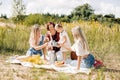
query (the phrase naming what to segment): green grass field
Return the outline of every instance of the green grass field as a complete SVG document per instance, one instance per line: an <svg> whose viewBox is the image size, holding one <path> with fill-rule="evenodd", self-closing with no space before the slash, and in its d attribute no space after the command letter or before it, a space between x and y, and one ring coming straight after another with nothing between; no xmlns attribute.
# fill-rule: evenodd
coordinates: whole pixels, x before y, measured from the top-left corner
<svg viewBox="0 0 120 80"><path fill-rule="evenodd" d="M0 76L1 74L0 80L120 80L120 40L120 25L116 24L115 24L110 28L101 24L97 22L88 22L78 21L80 22L66 23L62 23L62 26L63 24L65 30L67 31L72 44L73 44L73 38L71 34L71 28L75 26L80 26L84 32L86 36L90 49L91 53L98 59L103 61L106 68L97 69L93 70L91 74L90 75L80 74L73 75L71 74L59 73L52 70L37 69L33 68L28 68L18 65L9 64L5 63L5 60L14 55L21 55L26 54L26 52L29 47L28 41L29 39L30 31L30 27L20 26L20 25L15 28L9 27L0 27L0 55L1 53L0 59L1 57L0 65L4 67L1 67L0 70ZM42 24L42 33L43 35L46 31L45 27Z"/></svg>

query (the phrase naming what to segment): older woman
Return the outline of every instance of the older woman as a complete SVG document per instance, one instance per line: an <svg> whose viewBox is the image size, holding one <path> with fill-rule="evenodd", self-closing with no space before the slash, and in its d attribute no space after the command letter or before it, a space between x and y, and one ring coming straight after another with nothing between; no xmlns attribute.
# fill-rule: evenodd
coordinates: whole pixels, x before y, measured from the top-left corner
<svg viewBox="0 0 120 80"><path fill-rule="evenodd" d="M55 24L53 22L49 22L48 24L47 22L47 28L46 39L47 41L51 41L58 42L60 39L59 34L55 29ZM56 52L58 52L60 49L60 47L53 46L53 50Z"/></svg>
<svg viewBox="0 0 120 80"><path fill-rule="evenodd" d="M57 43L60 39L59 33L55 30L55 24L52 22L47 23L47 27L46 25L47 31L45 41L51 42L51 44L50 44L52 47L48 49L52 49L50 50L54 51L55 55L57 56L57 60L62 60L62 55L60 51L60 47L57 46Z"/></svg>

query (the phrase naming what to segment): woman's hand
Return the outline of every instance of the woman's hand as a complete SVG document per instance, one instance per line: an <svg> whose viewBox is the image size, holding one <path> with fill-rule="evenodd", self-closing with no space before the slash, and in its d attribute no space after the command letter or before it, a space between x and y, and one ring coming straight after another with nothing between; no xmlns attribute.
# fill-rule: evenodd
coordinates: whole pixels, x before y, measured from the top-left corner
<svg viewBox="0 0 120 80"><path fill-rule="evenodd" d="M58 43L60 47L63 47L70 51L72 51L71 47L69 46L67 46L63 43Z"/></svg>
<svg viewBox="0 0 120 80"><path fill-rule="evenodd" d="M57 46L55 47L59 47L57 48L61 47L61 43L57 42Z"/></svg>
<svg viewBox="0 0 120 80"><path fill-rule="evenodd" d="M47 49L49 50L53 50L53 47L52 46L48 46Z"/></svg>
<svg viewBox="0 0 120 80"><path fill-rule="evenodd" d="M47 37L45 37L44 42L49 42L49 38Z"/></svg>
<svg viewBox="0 0 120 80"><path fill-rule="evenodd" d="M59 47L64 47L64 44L59 42L57 43Z"/></svg>
<svg viewBox="0 0 120 80"><path fill-rule="evenodd" d="M46 43L43 44L45 48L46 47L48 46L48 45L47 41Z"/></svg>
<svg viewBox="0 0 120 80"><path fill-rule="evenodd" d="M44 48L48 46L48 43L44 43L43 45L38 46L34 46L32 47L36 50L39 50Z"/></svg>

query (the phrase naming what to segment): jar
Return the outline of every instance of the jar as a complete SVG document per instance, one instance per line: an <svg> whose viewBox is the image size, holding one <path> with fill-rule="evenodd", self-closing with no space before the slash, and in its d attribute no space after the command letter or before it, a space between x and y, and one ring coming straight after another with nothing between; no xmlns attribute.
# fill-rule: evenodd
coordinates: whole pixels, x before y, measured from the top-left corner
<svg viewBox="0 0 120 80"><path fill-rule="evenodd" d="M51 50L49 52L48 50L49 60L50 64L54 64L57 59L57 57L55 51Z"/></svg>

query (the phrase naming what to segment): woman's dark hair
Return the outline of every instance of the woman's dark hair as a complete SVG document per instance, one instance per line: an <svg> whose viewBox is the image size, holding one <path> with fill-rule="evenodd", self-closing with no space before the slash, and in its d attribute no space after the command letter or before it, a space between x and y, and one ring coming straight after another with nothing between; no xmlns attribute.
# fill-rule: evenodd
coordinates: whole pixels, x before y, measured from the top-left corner
<svg viewBox="0 0 120 80"><path fill-rule="evenodd" d="M52 25L53 25L54 29L55 28L55 24L52 22L48 22L47 25L47 30L49 30L49 26Z"/></svg>

